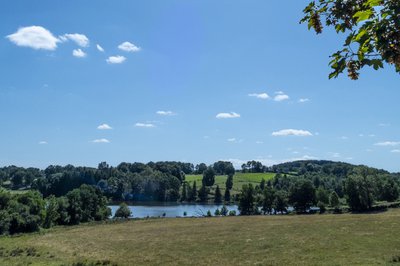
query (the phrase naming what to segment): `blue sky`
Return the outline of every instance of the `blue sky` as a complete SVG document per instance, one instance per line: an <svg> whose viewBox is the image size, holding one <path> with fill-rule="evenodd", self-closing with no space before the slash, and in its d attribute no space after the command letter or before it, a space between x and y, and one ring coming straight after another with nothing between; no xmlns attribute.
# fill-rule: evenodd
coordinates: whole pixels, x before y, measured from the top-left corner
<svg viewBox="0 0 400 266"><path fill-rule="evenodd" d="M2 122L0 133L0 165L10 165L45 167L50 164L67 164L95 166L102 160L114 165L120 162L174 160L211 163L217 160L231 160L237 165L252 159L259 160L268 165L289 160L315 158L369 165L393 171L400 171L400 122L399 118L400 78L389 65L383 71L363 70L358 81L350 81L345 74L334 80L329 80L329 55L340 48L343 37L328 29L319 37L299 23L306 1L293 0L284 6L277 1L190 1L186 0L170 1L33 1L9 0L0 2L0 118Z"/></svg>

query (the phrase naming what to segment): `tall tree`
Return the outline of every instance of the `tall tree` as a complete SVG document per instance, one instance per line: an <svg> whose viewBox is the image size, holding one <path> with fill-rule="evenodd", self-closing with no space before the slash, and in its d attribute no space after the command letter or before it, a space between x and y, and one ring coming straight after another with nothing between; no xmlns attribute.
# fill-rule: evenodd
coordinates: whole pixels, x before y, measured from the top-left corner
<svg viewBox="0 0 400 266"><path fill-rule="evenodd" d="M309 180L301 179L303 180L297 180L291 187L289 193L289 204L290 202L298 213L306 212L312 205L316 203L316 197L315 188L311 181Z"/></svg>
<svg viewBox="0 0 400 266"><path fill-rule="evenodd" d="M262 208L262 210L264 214L268 213L271 214L274 206L275 195L275 191L274 189L270 187L266 187L263 191Z"/></svg>
<svg viewBox="0 0 400 266"><path fill-rule="evenodd" d="M202 185L199 190L198 193L199 201L202 202L207 202L208 198L208 192L209 192L208 188L204 185Z"/></svg>
<svg viewBox="0 0 400 266"><path fill-rule="evenodd" d="M183 182L182 187L182 191L180 200L183 201L187 201L187 183L185 182Z"/></svg>
<svg viewBox="0 0 400 266"><path fill-rule="evenodd" d="M277 191L275 195L274 206L275 211L280 213L282 214L285 212L287 212L288 202L288 197L286 192L281 190L282 191Z"/></svg>
<svg viewBox="0 0 400 266"><path fill-rule="evenodd" d="M255 202L255 191L253 186L250 182L250 184L246 184L242 186L242 189L239 198L239 204L238 208L240 212L241 215L252 215L256 213L257 212Z"/></svg>
<svg viewBox="0 0 400 266"><path fill-rule="evenodd" d="M225 189L224 198L225 202L229 203L231 199L230 190L229 189Z"/></svg>
<svg viewBox="0 0 400 266"><path fill-rule="evenodd" d="M219 187L218 184L215 191L215 195L214 202L217 203L217 204L222 202L222 195Z"/></svg>
<svg viewBox="0 0 400 266"><path fill-rule="evenodd" d="M233 174L229 174L227 177L226 184L226 188L230 190L231 188L232 190L233 184Z"/></svg>
<svg viewBox="0 0 400 266"><path fill-rule="evenodd" d="M215 182L215 172L213 168L213 167L210 166L204 171L203 176L202 182L203 186L213 186Z"/></svg>
<svg viewBox="0 0 400 266"><path fill-rule="evenodd" d="M374 199L373 192L375 188L375 185L371 177L363 173L360 174L354 174L348 177L345 182L344 188L347 201L352 211L364 211L372 208L372 206Z"/></svg>
<svg viewBox="0 0 400 266"><path fill-rule="evenodd" d="M345 70L347 69L349 77L354 80L358 79L360 69L366 66L370 66L377 70L383 67L384 62L395 66L395 72L400 72L400 1L394 0L317 0L310 3L303 11L305 15L301 22L308 23L308 29L313 28L319 35L323 30L323 24L334 27L337 33L343 33L347 34L344 44L342 49L333 54L331 62L329 63L333 71L328 78L335 78Z"/></svg>

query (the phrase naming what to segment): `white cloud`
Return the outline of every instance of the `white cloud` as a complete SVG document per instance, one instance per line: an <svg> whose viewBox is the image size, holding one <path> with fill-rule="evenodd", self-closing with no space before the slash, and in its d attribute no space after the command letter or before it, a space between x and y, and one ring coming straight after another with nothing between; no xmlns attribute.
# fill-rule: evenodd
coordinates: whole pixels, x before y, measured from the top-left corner
<svg viewBox="0 0 400 266"><path fill-rule="evenodd" d="M72 53L73 55L74 56L80 58L86 57L86 53L80 49L74 49Z"/></svg>
<svg viewBox="0 0 400 266"><path fill-rule="evenodd" d="M37 144L44 145L48 144L48 142L46 141L41 141Z"/></svg>
<svg viewBox="0 0 400 266"><path fill-rule="evenodd" d="M390 125L390 123L381 123L379 124L378 125L378 126L383 127L391 126Z"/></svg>
<svg viewBox="0 0 400 266"><path fill-rule="evenodd" d="M154 128L155 126L154 124L148 123L136 123L135 126L138 127L150 128Z"/></svg>
<svg viewBox="0 0 400 266"><path fill-rule="evenodd" d="M229 142L236 142L236 138L230 138L226 140Z"/></svg>
<svg viewBox="0 0 400 266"><path fill-rule="evenodd" d="M89 40L86 36L82 34L75 33L73 34L65 34L61 36L60 35L60 39L64 42L70 40L74 42L78 45L82 47L88 47L89 45Z"/></svg>
<svg viewBox="0 0 400 266"><path fill-rule="evenodd" d="M250 93L252 94L248 94L248 96L253 97L255 97L261 99L267 99L271 97L266 93L258 93L260 94L254 93Z"/></svg>
<svg viewBox="0 0 400 266"><path fill-rule="evenodd" d="M240 118L240 114L239 114L235 112L232 112L228 113L218 113L216 116L217 119L221 119L236 118Z"/></svg>
<svg viewBox="0 0 400 266"><path fill-rule="evenodd" d="M393 153L400 153L400 149L395 149L390 151Z"/></svg>
<svg viewBox="0 0 400 266"><path fill-rule="evenodd" d="M156 114L164 116L172 116L177 114L171 111L157 111Z"/></svg>
<svg viewBox="0 0 400 266"><path fill-rule="evenodd" d="M107 139L103 138L99 139L97 139L90 141L93 143L109 143L111 142Z"/></svg>
<svg viewBox="0 0 400 266"><path fill-rule="evenodd" d="M123 56L116 55L118 56L110 56L107 60L106 58L107 63L112 64L118 64L122 63L127 59Z"/></svg>
<svg viewBox="0 0 400 266"><path fill-rule="evenodd" d="M17 32L16 32L5 37L18 46L27 47L34 48L32 49L55 50L57 47L57 43L61 41L53 35L50 31L40 26L30 26L28 27L23 27L19 28Z"/></svg>
<svg viewBox="0 0 400 266"><path fill-rule="evenodd" d="M297 101L300 103L305 103L311 101L307 98L301 98Z"/></svg>
<svg viewBox="0 0 400 266"><path fill-rule="evenodd" d="M274 91L276 92L274 93L279 95L280 94L284 94L284 92L282 91Z"/></svg>
<svg viewBox="0 0 400 266"><path fill-rule="evenodd" d="M373 134L369 134L368 137L375 137L377 135Z"/></svg>
<svg viewBox="0 0 400 266"><path fill-rule="evenodd" d="M312 136L314 135L310 132L306 130L287 129L284 129L282 130L273 132L272 135L273 136Z"/></svg>
<svg viewBox="0 0 400 266"><path fill-rule="evenodd" d="M257 141L254 143L259 144L263 144L265 142L261 141Z"/></svg>
<svg viewBox="0 0 400 266"><path fill-rule="evenodd" d="M340 139L343 140L348 140L348 137L346 136L341 136Z"/></svg>
<svg viewBox="0 0 400 266"><path fill-rule="evenodd" d="M278 101L278 102L286 100L290 99L289 98L289 96L285 94L279 94L274 97L274 101Z"/></svg>
<svg viewBox="0 0 400 266"><path fill-rule="evenodd" d="M99 125L97 128L97 129L102 130L110 130L113 128L107 124L104 123L104 124Z"/></svg>
<svg viewBox="0 0 400 266"><path fill-rule="evenodd" d="M98 44L96 44L96 47L98 51L103 52L104 52L104 51L103 47Z"/></svg>
<svg viewBox="0 0 400 266"><path fill-rule="evenodd" d="M396 146L400 145L400 142L390 141L383 141L385 142L380 142L373 144L376 146Z"/></svg>
<svg viewBox="0 0 400 266"><path fill-rule="evenodd" d="M121 50L128 52L137 52L141 50L141 48L129 42L125 42L121 44L117 47Z"/></svg>

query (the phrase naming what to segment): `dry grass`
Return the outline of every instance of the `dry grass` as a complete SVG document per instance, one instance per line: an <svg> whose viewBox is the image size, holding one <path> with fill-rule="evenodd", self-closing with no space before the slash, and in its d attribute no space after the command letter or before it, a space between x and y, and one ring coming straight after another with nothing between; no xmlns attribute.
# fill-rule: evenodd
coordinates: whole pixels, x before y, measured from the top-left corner
<svg viewBox="0 0 400 266"><path fill-rule="evenodd" d="M38 257L22 255L16 257L6 256L0 257L0 265L25 265L30 262L37 265L50 264L58 265L63 264L68 265L74 262L86 260L94 262L103 262L108 260L119 265L283 265L367 265L388 264L400 257L400 210L391 210L385 213L373 214L360 214L292 216L264 216L242 217L162 219L138 220L105 224L84 225L66 228L57 228L42 234L27 235L15 238L0 237L0 246L9 251L17 247L26 248L33 247L37 249Z"/></svg>

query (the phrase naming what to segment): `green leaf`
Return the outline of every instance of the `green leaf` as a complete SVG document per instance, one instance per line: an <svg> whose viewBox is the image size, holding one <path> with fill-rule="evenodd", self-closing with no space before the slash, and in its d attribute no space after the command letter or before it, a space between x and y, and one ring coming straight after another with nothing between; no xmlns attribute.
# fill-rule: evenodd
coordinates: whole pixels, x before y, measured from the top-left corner
<svg viewBox="0 0 400 266"><path fill-rule="evenodd" d="M356 35L355 39L357 42L361 40L360 39L368 32L364 29L360 30L360 32Z"/></svg>
<svg viewBox="0 0 400 266"><path fill-rule="evenodd" d="M366 6L368 6L372 8L373 7L375 7L381 5L382 1L383 0L368 0L366 4Z"/></svg>
<svg viewBox="0 0 400 266"><path fill-rule="evenodd" d="M357 19L357 23L363 21L367 20L372 17L373 13L373 11L371 10L367 10L363 11L359 11L355 13L353 17Z"/></svg>

